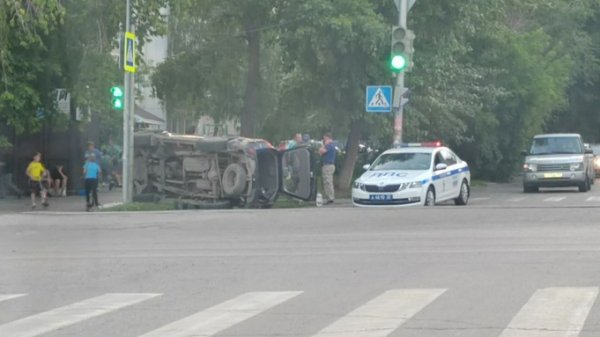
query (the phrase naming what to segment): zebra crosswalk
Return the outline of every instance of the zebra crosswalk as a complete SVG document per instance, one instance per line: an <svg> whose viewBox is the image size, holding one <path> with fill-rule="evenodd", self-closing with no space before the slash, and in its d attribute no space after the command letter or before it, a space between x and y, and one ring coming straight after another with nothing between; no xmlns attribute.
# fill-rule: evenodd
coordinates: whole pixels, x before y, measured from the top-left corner
<svg viewBox="0 0 600 337"><path fill-rule="evenodd" d="M364 303L354 303L354 310L347 312L339 312L311 337L385 337L391 335L416 316L426 311L432 303L447 300L445 295L453 289L428 288L392 289L383 292ZM523 298L522 306L500 333L499 337L577 337L582 331L599 294L599 287L554 287L538 289L528 298ZM205 309L201 308L195 313L144 333L137 337L174 337L213 336L244 322L257 318L266 312L304 295L303 291L262 291L243 293L228 300ZM168 295L157 293L108 293L2 324L0 322L0 337L32 337L44 335L115 311L128 310L135 305L148 306L156 305L151 299ZM6 302L28 298L28 294L0 294L0 310Z"/></svg>
<svg viewBox="0 0 600 337"><path fill-rule="evenodd" d="M600 195L591 195L584 193L555 194L551 193L540 193L538 194L517 195L511 194L496 194L489 196L474 196L469 200L470 205L502 205L511 206L528 205L532 206L539 205L546 205L550 206L563 205L596 206L600 206Z"/></svg>

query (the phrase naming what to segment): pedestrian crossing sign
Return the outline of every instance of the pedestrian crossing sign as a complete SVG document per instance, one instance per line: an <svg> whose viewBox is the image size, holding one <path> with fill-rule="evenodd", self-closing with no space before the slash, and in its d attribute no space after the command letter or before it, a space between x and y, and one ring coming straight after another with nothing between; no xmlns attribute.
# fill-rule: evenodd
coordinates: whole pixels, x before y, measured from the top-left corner
<svg viewBox="0 0 600 337"><path fill-rule="evenodd" d="M366 112L384 113L388 113L392 111L391 105L392 95L392 86L367 86L366 91Z"/></svg>
<svg viewBox="0 0 600 337"><path fill-rule="evenodd" d="M136 72L135 53L135 41L136 37L134 33L130 32L126 32L125 34L124 62L123 66L125 71L129 72L134 73Z"/></svg>

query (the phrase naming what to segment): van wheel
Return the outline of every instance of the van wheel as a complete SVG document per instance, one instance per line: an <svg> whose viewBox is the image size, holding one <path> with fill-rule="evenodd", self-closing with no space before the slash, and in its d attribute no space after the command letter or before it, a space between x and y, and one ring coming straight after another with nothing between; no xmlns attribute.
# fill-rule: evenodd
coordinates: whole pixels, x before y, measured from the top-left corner
<svg viewBox="0 0 600 337"><path fill-rule="evenodd" d="M245 168L240 165L240 164L235 163L228 165L224 172L222 182L223 191L227 197L239 197L244 191L246 186L247 174Z"/></svg>
<svg viewBox="0 0 600 337"><path fill-rule="evenodd" d="M427 206L435 206L436 200L435 202L436 197L434 189L432 186L430 186L427 191L424 205Z"/></svg>
<svg viewBox="0 0 600 337"><path fill-rule="evenodd" d="M461 206L467 205L470 194L470 189L468 184L466 180L463 180L460 190L459 195L454 201L456 206L457 205L463 205Z"/></svg>

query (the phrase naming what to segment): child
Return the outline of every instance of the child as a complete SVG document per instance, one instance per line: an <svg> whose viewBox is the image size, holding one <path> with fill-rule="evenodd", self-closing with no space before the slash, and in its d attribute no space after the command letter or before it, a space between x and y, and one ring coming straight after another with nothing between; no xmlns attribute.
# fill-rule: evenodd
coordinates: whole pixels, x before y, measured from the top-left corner
<svg viewBox="0 0 600 337"><path fill-rule="evenodd" d="M64 166L59 164L54 167L50 172L51 180L51 185L54 189L54 193L58 196L62 196L66 197L67 184L68 178L64 170Z"/></svg>
<svg viewBox="0 0 600 337"><path fill-rule="evenodd" d="M98 194L97 190L98 186L98 182L102 171L99 165L96 161L95 154L90 154L87 158L85 163L83 167L83 174L85 178L86 204L86 210L90 211L93 206L99 207L98 198ZM92 194L92 199L90 203L90 194Z"/></svg>
<svg viewBox="0 0 600 337"><path fill-rule="evenodd" d="M29 184L31 191L32 210L36 208L36 196L39 192L41 199L43 207L48 207L46 188L44 186L43 180L43 176L46 170L41 162L41 154L38 152L34 154L32 162L28 166L26 170L26 174L29 178Z"/></svg>

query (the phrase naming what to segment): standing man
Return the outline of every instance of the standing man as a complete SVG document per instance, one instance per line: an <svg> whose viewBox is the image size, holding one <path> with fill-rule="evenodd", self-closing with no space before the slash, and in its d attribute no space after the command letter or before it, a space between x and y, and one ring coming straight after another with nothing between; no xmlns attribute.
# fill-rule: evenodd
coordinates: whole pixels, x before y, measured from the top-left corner
<svg viewBox="0 0 600 337"><path fill-rule="evenodd" d="M324 189L326 200L325 204L330 204L334 202L335 198L335 193L334 188L333 177L335 172L335 168L336 150L333 141L331 133L326 133L323 137L323 146L319 150L319 154L321 155L323 187Z"/></svg>
<svg viewBox="0 0 600 337"><path fill-rule="evenodd" d="M87 158L85 164L83 168L83 174L85 178L86 205L86 210L90 211L94 206L99 207L98 196L98 182L101 172L101 168L97 162L94 154L90 154ZM89 199L91 195L92 200Z"/></svg>
<svg viewBox="0 0 600 337"><path fill-rule="evenodd" d="M35 209L36 205L36 195L39 193L41 197L42 204L44 207L48 207L47 196L47 191L45 187L45 183L43 180L46 170L41 161L41 154L38 152L34 154L32 162L31 161L26 170L26 174L29 178L29 184L31 191L31 195L32 209Z"/></svg>
<svg viewBox="0 0 600 337"><path fill-rule="evenodd" d="M87 145L87 149L84 154L84 158L87 162L87 160L92 154L95 158L95 161L99 164L101 163L102 157L102 153L95 147L95 143L92 141L88 141Z"/></svg>
<svg viewBox="0 0 600 337"><path fill-rule="evenodd" d="M290 141L287 146L287 149L292 149L297 147L301 145L303 145L303 141L302 134L298 133L296 133L293 140Z"/></svg>

